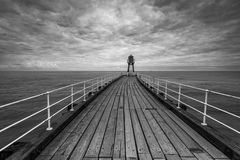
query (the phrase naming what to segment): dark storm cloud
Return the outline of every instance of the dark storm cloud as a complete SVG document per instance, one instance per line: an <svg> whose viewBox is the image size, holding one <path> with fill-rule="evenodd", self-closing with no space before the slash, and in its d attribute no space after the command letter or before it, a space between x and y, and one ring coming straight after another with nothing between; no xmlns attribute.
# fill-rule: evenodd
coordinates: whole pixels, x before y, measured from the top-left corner
<svg viewBox="0 0 240 160"><path fill-rule="evenodd" d="M0 5L0 69L4 70L11 69L59 69L63 70L80 69L88 69L89 62L93 65L90 69L106 69L110 67L113 69L117 69L125 64L126 57L130 54L134 54L136 58L138 66L144 68L144 66L150 69L161 69L161 66L183 66L184 70L188 66L208 66L211 68L224 68L220 66L235 66L239 64L240 60L240 56L239 52L240 48L240 2L236 0L119 0L53 0L49 1L43 0L1 0Z"/></svg>

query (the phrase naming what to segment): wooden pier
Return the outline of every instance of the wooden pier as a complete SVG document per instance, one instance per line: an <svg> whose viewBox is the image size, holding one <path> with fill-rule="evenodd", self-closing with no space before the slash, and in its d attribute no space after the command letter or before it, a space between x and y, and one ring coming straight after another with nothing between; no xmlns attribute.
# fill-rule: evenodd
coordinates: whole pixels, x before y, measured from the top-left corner
<svg viewBox="0 0 240 160"><path fill-rule="evenodd" d="M217 160L228 160L227 156L206 140L169 110L155 98L138 82L136 77L128 77L124 76L112 84L95 99L59 134L51 142L39 155L36 160L65 160L69 159L102 160L119 160L130 159L151 160L149 159L160 160L166 159L169 160L208 160L212 159Z"/></svg>

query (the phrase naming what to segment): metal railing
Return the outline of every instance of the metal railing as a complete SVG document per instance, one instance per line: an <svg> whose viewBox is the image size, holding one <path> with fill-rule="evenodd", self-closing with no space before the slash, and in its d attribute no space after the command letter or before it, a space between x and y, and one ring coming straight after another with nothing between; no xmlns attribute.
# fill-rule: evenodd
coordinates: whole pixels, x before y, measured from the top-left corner
<svg viewBox="0 0 240 160"><path fill-rule="evenodd" d="M208 103L208 97L209 93L211 93L222 96L232 98L236 100L240 100L240 97L235 96L223 93L210 90L197 87L180 83L174 82L168 80L156 78L152 77L152 76L140 74L138 72L137 77L140 79L151 88L155 89L157 94L162 93L166 101L168 98L169 97L177 101L177 109L181 109L180 105L182 104L188 107L201 114L202 116L202 121L201 125L206 126L207 124L207 118L208 118L235 132L240 135L240 131L215 118L208 114L207 111L208 107L219 111L236 118L240 120L240 116L218 107ZM202 101L182 93L182 89L183 87L196 90L201 91L204 93L204 101ZM183 101L182 98L185 98L199 103L203 105L203 112L197 109L191 105ZM171 85L175 85L175 88L178 88L178 90L174 90L169 88L168 85ZM169 91L176 94L177 98L170 94Z"/></svg>
<svg viewBox="0 0 240 160"><path fill-rule="evenodd" d="M41 113L46 110L47 110L47 118L42 121L36 125L26 132L16 138L0 149L0 153L2 151L14 143L18 141L37 128L47 122L47 126L46 131L50 131L53 129L51 125L51 119L65 109L70 106L70 111L74 111L74 107L73 104L77 101L81 99L83 99L83 101L86 101L86 97L89 93L94 94L94 92L99 90L99 88L112 81L120 76L120 74L110 74L112 75L107 75L87 80L72 84L59 88L49 91L33 96L16 101L3 105L0 106L0 109L2 109L21 102L25 102L29 100L37 98L42 96L46 96L46 98L47 106L40 110L32 114L5 127L1 129L0 128L0 133L1 133L15 126L20 123L29 119L36 115ZM51 93L57 92L70 87L70 91L69 95L51 104L50 103L50 97ZM69 103L54 113L51 114L51 107L52 107L70 98L70 103ZM74 87L79 86L80 84L82 88L79 90L74 92ZM82 93L82 95L74 100L74 95L79 94L77 93Z"/></svg>

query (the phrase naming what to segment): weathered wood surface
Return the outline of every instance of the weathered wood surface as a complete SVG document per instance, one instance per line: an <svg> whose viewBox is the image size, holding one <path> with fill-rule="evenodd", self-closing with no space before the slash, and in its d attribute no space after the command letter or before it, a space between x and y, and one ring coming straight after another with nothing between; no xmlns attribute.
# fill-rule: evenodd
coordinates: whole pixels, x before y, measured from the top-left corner
<svg viewBox="0 0 240 160"><path fill-rule="evenodd" d="M137 159L144 160L201 160L215 160L222 159L227 160L228 158L221 152L166 108L139 84L135 77L124 77L113 84L85 108L83 112L75 118L48 146L37 158L38 160L42 159L46 160L50 159L63 160L71 159L98 160L131 160Z"/></svg>

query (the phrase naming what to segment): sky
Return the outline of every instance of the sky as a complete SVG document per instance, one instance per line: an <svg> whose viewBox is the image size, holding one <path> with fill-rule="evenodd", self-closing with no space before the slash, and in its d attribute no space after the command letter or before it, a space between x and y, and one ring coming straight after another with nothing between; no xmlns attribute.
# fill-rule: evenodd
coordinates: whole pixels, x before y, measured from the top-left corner
<svg viewBox="0 0 240 160"><path fill-rule="evenodd" d="M82 70L126 70L127 66L127 58L131 53L135 58L135 69L156 71L161 70L240 70L240 0L47 0L0 0L0 70L71 70L75 71Z"/></svg>

